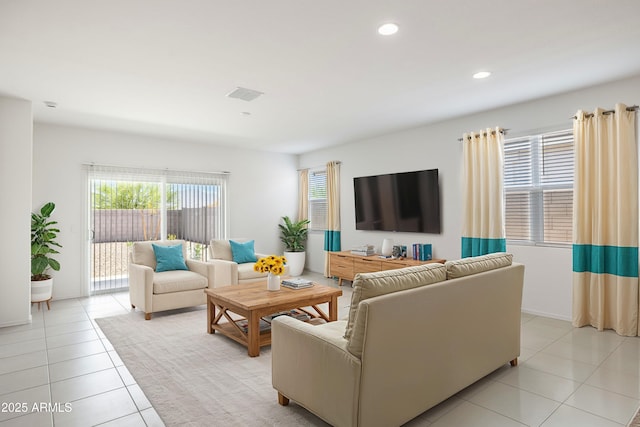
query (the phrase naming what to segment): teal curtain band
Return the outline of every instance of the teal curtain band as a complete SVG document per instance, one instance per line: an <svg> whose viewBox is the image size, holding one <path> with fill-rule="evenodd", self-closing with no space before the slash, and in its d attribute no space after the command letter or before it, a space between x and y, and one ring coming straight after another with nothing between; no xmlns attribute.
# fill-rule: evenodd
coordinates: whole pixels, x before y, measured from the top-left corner
<svg viewBox="0 0 640 427"><path fill-rule="evenodd" d="M341 232L337 230L325 230L324 239L324 250L334 252L341 250L341 238L340 236Z"/></svg>
<svg viewBox="0 0 640 427"><path fill-rule="evenodd" d="M506 239L504 238L491 239L487 238L482 238L462 237L462 258L489 254L497 252L506 252Z"/></svg>
<svg viewBox="0 0 640 427"><path fill-rule="evenodd" d="M603 246L583 244L573 244L573 271L578 273L585 272L589 272L599 274L610 274L625 277L638 277L638 247Z"/></svg>

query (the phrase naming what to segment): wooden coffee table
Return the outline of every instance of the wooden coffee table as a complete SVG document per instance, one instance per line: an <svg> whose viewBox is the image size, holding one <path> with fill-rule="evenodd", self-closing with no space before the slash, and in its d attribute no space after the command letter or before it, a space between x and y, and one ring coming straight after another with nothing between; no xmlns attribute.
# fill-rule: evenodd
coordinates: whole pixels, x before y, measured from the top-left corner
<svg viewBox="0 0 640 427"><path fill-rule="evenodd" d="M289 310L296 309L303 311L313 318L321 318L327 321L333 321L337 320L338 307L337 298L343 294L340 289L318 284L308 288L294 290L284 287L277 291L268 291L266 281L245 284L233 285L220 288L204 289L207 296L207 332L211 334L216 331L248 347L248 355L252 357L259 356L260 347L271 344L271 330L260 331L260 321L262 317ZM233 319L229 313L234 313L243 317L248 323L246 332L237 323L239 319ZM323 303L328 303L329 309L327 314L317 306ZM219 322L224 317L228 322ZM304 307L312 307L312 311Z"/></svg>

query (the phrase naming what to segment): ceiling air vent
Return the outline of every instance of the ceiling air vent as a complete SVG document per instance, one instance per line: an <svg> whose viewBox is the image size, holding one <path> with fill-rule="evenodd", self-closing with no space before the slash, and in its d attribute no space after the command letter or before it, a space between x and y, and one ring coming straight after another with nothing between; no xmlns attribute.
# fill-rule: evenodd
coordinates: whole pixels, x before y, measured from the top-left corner
<svg viewBox="0 0 640 427"><path fill-rule="evenodd" d="M227 97L240 99L246 101L252 101L264 93L258 91L246 88L241 87L237 87L236 89L226 95Z"/></svg>

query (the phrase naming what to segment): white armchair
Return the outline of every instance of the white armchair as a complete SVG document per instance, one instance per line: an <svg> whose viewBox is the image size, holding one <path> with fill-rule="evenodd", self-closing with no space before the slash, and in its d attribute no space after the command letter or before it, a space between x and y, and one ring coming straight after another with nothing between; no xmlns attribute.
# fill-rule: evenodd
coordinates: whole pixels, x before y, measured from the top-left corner
<svg viewBox="0 0 640 427"><path fill-rule="evenodd" d="M167 310L206 304L205 288L210 287L213 282L214 272L214 265L200 261L189 259L187 255L186 246L183 240L168 240L164 241L157 241L135 242L129 258L129 287L130 301L132 308L137 308L145 312L145 320L151 320L151 313ZM152 245L167 246L182 245L182 255L188 270L173 270L157 272L156 256Z"/></svg>
<svg viewBox="0 0 640 427"><path fill-rule="evenodd" d="M215 266L213 280L210 287L214 288L242 283L248 283L266 279L267 273L254 272L253 267L255 262L238 263L234 261L230 240L212 240L209 247L210 255L209 263ZM256 259L268 256L267 254L255 253ZM237 242L247 243L246 239L231 239ZM285 276L288 272L288 267L285 265Z"/></svg>

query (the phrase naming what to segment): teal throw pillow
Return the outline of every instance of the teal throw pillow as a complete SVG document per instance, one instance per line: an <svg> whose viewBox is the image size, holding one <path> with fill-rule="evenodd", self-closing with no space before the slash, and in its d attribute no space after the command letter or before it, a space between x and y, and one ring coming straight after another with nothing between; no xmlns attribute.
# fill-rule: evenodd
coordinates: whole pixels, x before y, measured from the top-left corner
<svg viewBox="0 0 640 427"><path fill-rule="evenodd" d="M188 270L183 255L182 244L167 246L157 245L152 243L152 245L156 259L157 266L155 271L159 272L177 270Z"/></svg>
<svg viewBox="0 0 640 427"><path fill-rule="evenodd" d="M256 262L257 260L254 249L254 240L249 241L245 242L237 242L230 239L230 243L233 261L239 264L242 263Z"/></svg>

